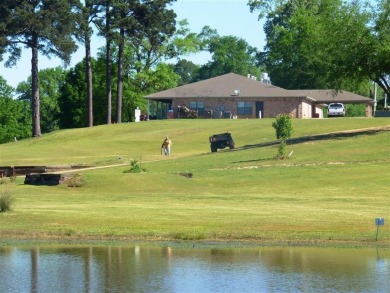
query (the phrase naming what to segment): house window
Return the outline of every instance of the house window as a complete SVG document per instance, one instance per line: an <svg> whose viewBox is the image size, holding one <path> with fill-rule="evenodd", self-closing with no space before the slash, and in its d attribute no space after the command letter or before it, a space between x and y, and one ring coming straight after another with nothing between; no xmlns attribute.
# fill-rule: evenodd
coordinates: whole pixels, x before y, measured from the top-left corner
<svg viewBox="0 0 390 293"><path fill-rule="evenodd" d="M204 102L190 102L189 107L192 110L198 111L198 116L204 116L205 112L204 107Z"/></svg>
<svg viewBox="0 0 390 293"><path fill-rule="evenodd" d="M242 115L251 115L252 113L252 102L237 102L237 114Z"/></svg>

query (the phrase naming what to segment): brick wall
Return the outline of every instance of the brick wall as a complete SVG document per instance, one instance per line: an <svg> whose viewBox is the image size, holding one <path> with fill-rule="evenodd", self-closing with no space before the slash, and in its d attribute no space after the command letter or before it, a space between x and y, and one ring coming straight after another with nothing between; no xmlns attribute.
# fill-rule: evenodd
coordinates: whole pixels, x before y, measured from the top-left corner
<svg viewBox="0 0 390 293"><path fill-rule="evenodd" d="M300 118L301 114L302 108L300 104L299 99L298 99L276 98L271 100L266 100L264 103L264 117L267 118L271 118L275 117L279 114L284 113L288 113L292 115L292 117L296 118Z"/></svg>
<svg viewBox="0 0 390 293"><path fill-rule="evenodd" d="M311 118L323 118L323 110L322 106L318 105L315 105L315 115L317 116L313 117Z"/></svg>
<svg viewBox="0 0 390 293"><path fill-rule="evenodd" d="M365 113L366 111L366 117L373 117L373 106L370 104L366 104Z"/></svg>
<svg viewBox="0 0 390 293"><path fill-rule="evenodd" d="M307 118L311 117L311 105L306 103L302 110L302 102L300 98L274 98L270 99L250 98L241 98L233 97L231 98L207 98L187 99L181 98L173 99L172 107L175 113L175 117L177 117L177 106L185 106L189 108L190 102L204 102L205 107L205 111L218 110L231 111L233 115L236 115L240 118L256 118L256 101L263 101L263 106L264 110L262 114L262 118L272 118L281 113L290 113L293 117L298 118L303 117ZM253 103L251 115L237 115L237 102L247 101L251 101ZM304 109L304 117L303 115L303 111Z"/></svg>

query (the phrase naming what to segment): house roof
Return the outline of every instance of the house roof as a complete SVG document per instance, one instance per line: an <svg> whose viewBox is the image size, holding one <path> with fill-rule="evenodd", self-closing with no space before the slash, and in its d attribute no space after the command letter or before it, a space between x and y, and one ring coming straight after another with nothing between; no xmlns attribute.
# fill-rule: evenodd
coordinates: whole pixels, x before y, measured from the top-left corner
<svg viewBox="0 0 390 293"><path fill-rule="evenodd" d="M172 89L166 90L145 96L146 99L156 99L154 100L181 98L216 98L237 97L248 98L252 97L259 98L275 98L279 97L288 98L304 98L319 103L342 102L348 103L365 102L372 102L373 100L366 97L354 94L346 91L322 90L288 90L250 78L233 73L229 73L224 75L177 87Z"/></svg>
<svg viewBox="0 0 390 293"><path fill-rule="evenodd" d="M245 97L296 97L297 94L281 88L233 73L227 74L178 87L149 95L144 98L151 99L174 98L214 97L232 97L236 96Z"/></svg>
<svg viewBox="0 0 390 293"><path fill-rule="evenodd" d="M347 91L339 90L341 91L331 90L316 90L312 89L310 90L290 90L293 92L300 96L300 95L304 95L310 97L319 103L329 103L333 102L352 103L360 103L364 102L371 103L375 100L359 95Z"/></svg>

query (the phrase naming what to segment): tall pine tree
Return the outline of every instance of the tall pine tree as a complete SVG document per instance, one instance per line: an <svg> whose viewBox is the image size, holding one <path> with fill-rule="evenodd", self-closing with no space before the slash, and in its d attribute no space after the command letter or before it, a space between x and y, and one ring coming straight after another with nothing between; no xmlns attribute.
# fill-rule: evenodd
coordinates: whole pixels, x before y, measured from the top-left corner
<svg viewBox="0 0 390 293"><path fill-rule="evenodd" d="M75 31L76 15L74 8L79 1L75 0L2 0L0 3L0 19L2 19L2 23L0 27L0 54L6 52L9 54L6 66L14 66L21 56L22 48L28 47L32 51L31 66L32 112L32 136L37 137L41 136L40 116L39 79L38 78L38 54L40 53L48 57L55 56L61 58L65 63L69 62L71 54L75 51L77 47L72 37Z"/></svg>

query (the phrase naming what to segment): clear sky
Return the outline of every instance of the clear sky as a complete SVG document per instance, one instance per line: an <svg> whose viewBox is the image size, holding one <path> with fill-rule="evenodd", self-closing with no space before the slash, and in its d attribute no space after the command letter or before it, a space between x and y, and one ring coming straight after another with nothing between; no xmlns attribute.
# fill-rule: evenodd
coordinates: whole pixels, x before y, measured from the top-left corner
<svg viewBox="0 0 390 293"><path fill-rule="evenodd" d="M232 35L244 39L252 46L262 50L265 44L265 38L263 30L263 22L258 21L258 15L255 13L251 13L247 4L248 0L177 0L172 6L177 15L177 20L187 19L192 32L199 33L203 27L207 25L216 30L220 36ZM16 66L10 69L4 67L4 63L0 63L0 75L7 80L8 85L16 87L19 82L27 80L31 73L31 50L24 50L21 59ZM62 62L56 58L48 59L40 55L39 58L39 69L54 67L62 65ZM207 54L197 54L185 58L191 60L195 63L202 64L208 61L209 57ZM84 48L81 44L79 49L72 57L71 66L73 66L84 58ZM98 48L104 45L104 39L95 37L93 40L93 45L92 55L95 57Z"/></svg>

